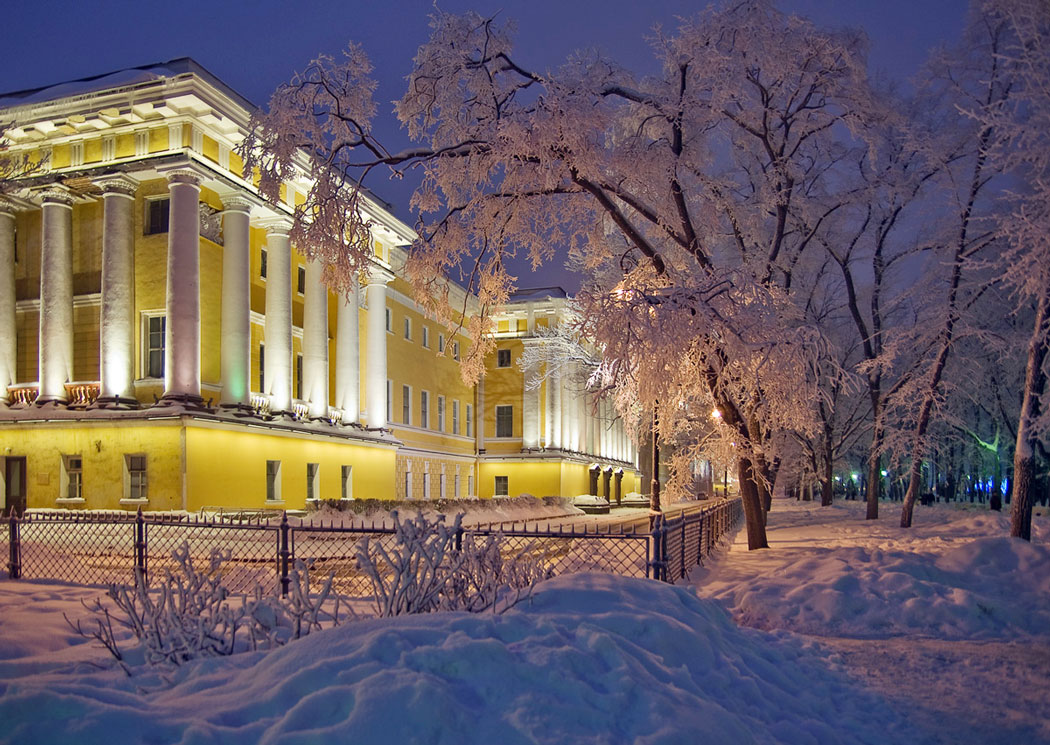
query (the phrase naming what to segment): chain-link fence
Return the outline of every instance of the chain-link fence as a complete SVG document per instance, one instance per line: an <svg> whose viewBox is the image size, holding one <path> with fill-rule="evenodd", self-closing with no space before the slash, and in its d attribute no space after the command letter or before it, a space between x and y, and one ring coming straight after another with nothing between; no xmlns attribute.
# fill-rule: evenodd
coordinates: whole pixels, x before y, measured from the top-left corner
<svg viewBox="0 0 1050 745"><path fill-rule="evenodd" d="M214 556L221 558L225 586L234 591L247 591L258 584L268 591L279 587L285 593L298 559L317 577L333 576L334 587L342 596L363 597L371 596L371 581L359 567L357 555L364 542L380 542L389 549L395 540L394 528L327 526L289 519L284 515L245 521L226 515L207 520L183 516L116 513L29 513L10 518L0 540L0 557L8 556L9 578L54 579L88 586L131 582L137 569L151 576L174 567L173 551L186 543L194 567L206 572ZM507 557L527 552L555 574L595 571L674 582L686 575L739 520L742 512L739 500L718 502L697 512L669 519L657 515L649 532L633 532L614 527L604 529L569 527L462 528L452 536L458 548L467 533L482 537L499 534Z"/></svg>

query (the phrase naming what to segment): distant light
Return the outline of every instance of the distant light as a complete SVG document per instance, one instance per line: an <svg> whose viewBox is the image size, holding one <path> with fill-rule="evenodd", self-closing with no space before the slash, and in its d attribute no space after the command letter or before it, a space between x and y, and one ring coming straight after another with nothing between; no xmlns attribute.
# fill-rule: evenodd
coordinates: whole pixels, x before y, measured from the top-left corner
<svg viewBox="0 0 1050 745"><path fill-rule="evenodd" d="M886 470L881 470L881 475L884 477L888 476L888 471Z"/></svg>
<svg viewBox="0 0 1050 745"><path fill-rule="evenodd" d="M852 478L855 482L859 480L859 474L855 472L853 473L852 474Z"/></svg>
<svg viewBox="0 0 1050 745"><path fill-rule="evenodd" d="M839 476L835 476L834 479L837 482L841 482L841 477Z"/></svg>
<svg viewBox="0 0 1050 745"><path fill-rule="evenodd" d="M713 409L711 413L711 417L717 419L722 417L721 412L716 408L714 409Z"/></svg>

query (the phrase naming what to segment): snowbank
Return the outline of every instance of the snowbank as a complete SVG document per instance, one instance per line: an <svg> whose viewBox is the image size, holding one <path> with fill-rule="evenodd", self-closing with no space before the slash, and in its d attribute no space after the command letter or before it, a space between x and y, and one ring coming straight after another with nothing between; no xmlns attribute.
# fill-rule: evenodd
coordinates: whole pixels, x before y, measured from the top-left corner
<svg viewBox="0 0 1050 745"><path fill-rule="evenodd" d="M1040 541L1040 533L1045 533L1045 518L1037 518L1035 543L1007 537L1009 516L946 505L919 508L913 529L897 528L897 511L883 504L883 518L875 523L864 520L861 503L846 503L823 509L813 503L778 502L769 517L773 551L747 552L745 545L734 545L730 556L717 557L710 570L693 573L704 594L722 600L740 623L762 629L783 629L802 633L864 638L914 634L943 639L991 640L1050 636L1050 547Z"/></svg>
<svg viewBox="0 0 1050 745"><path fill-rule="evenodd" d="M512 743L877 743L914 741L884 702L824 668L815 655L794 642L739 629L716 603L699 599L688 589L606 575L578 575L555 579L540 587L531 601L503 615L438 614L358 623L315 634L273 652L197 661L175 672L170 683L149 672L128 680L121 671L78 668L20 676L0 686L0 716L8 743L76 742L84 744L144 741L198 743L351 742Z"/></svg>

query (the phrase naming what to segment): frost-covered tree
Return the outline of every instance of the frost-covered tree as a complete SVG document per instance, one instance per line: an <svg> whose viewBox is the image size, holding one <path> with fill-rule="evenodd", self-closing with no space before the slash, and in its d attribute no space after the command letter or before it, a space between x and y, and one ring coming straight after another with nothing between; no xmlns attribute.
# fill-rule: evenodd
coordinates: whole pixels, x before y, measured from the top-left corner
<svg viewBox="0 0 1050 745"><path fill-rule="evenodd" d="M998 131L1001 137L991 143L986 153L996 168L1011 172L1021 183L1007 198L1011 209L998 225L1009 244L995 262L1005 282L1013 291L1018 306L1031 312L1032 324L1028 340L1023 392L1014 453L1011 535L1031 540L1031 515L1034 498L1036 451L1050 427L1046 397L1048 346L1050 342L1050 6L1043 0L998 0L984 4L983 14L1004 24L1007 41L996 50L996 64L1011 71L1012 91L1008 99L969 109L982 128Z"/></svg>
<svg viewBox="0 0 1050 745"><path fill-rule="evenodd" d="M580 53L552 72L533 72L516 61L508 28L475 14L434 14L431 39L420 48L396 113L418 146L394 154L382 147L372 128L374 86L364 54L353 45L342 59L321 58L275 94L244 147L248 166L259 169L263 192L273 199L296 163L306 163L315 184L295 217L299 244L331 265L351 272L370 258L363 236L368 219L353 188L378 167L419 171L422 182L411 203L421 216L408 270L421 302L443 319L455 316L445 301L444 278L465 266L465 281L480 299L481 313L469 320L474 346L465 360L464 375L477 376L488 344L489 309L506 300L511 284L505 259L522 251L537 265L564 248L593 278L582 295L586 331L604 351L608 374L621 385L633 380L641 408L673 416L675 411L716 408L738 453L750 548L766 546L760 490L771 482L773 433L812 425L807 393L815 335L796 305L793 290L824 221L842 202L835 169L870 111L862 40L857 34L828 32L776 10L765 0L752 0L704 12L653 43L661 74L643 79L597 53Z"/></svg>

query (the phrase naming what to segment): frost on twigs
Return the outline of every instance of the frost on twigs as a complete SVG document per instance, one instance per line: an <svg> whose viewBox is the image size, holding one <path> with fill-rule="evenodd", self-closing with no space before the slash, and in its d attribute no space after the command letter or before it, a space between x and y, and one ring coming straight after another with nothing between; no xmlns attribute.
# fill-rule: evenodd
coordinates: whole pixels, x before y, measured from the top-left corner
<svg viewBox="0 0 1050 745"><path fill-rule="evenodd" d="M174 570L165 569L163 578L156 587L150 586L141 571L136 571L134 585L111 584L107 593L114 610L99 599L84 606L94 614L95 629L85 629L80 621L66 620L80 635L97 640L108 650L127 673L131 674L131 659L140 657L148 665L178 665L197 658L229 655L240 651L271 649L330 625L337 625L350 611L332 591L332 576L328 577L319 590L311 592L309 570L300 560L291 572L288 596L284 598L263 590L259 584L248 594L232 594L222 583L221 565L230 558L230 552L213 549L205 572L194 567L189 545L184 542L172 555L176 565ZM137 655L121 649L113 623L134 635L138 643Z"/></svg>
<svg viewBox="0 0 1050 745"><path fill-rule="evenodd" d="M528 595L536 584L552 575L549 568L526 548L506 556L507 546L501 533L483 538L462 530L462 513L456 515L451 526L444 524L444 515L432 520L421 514L403 521L394 510L395 533L392 547L366 539L357 547L359 566L372 582L377 616L384 617L441 611L503 612Z"/></svg>

